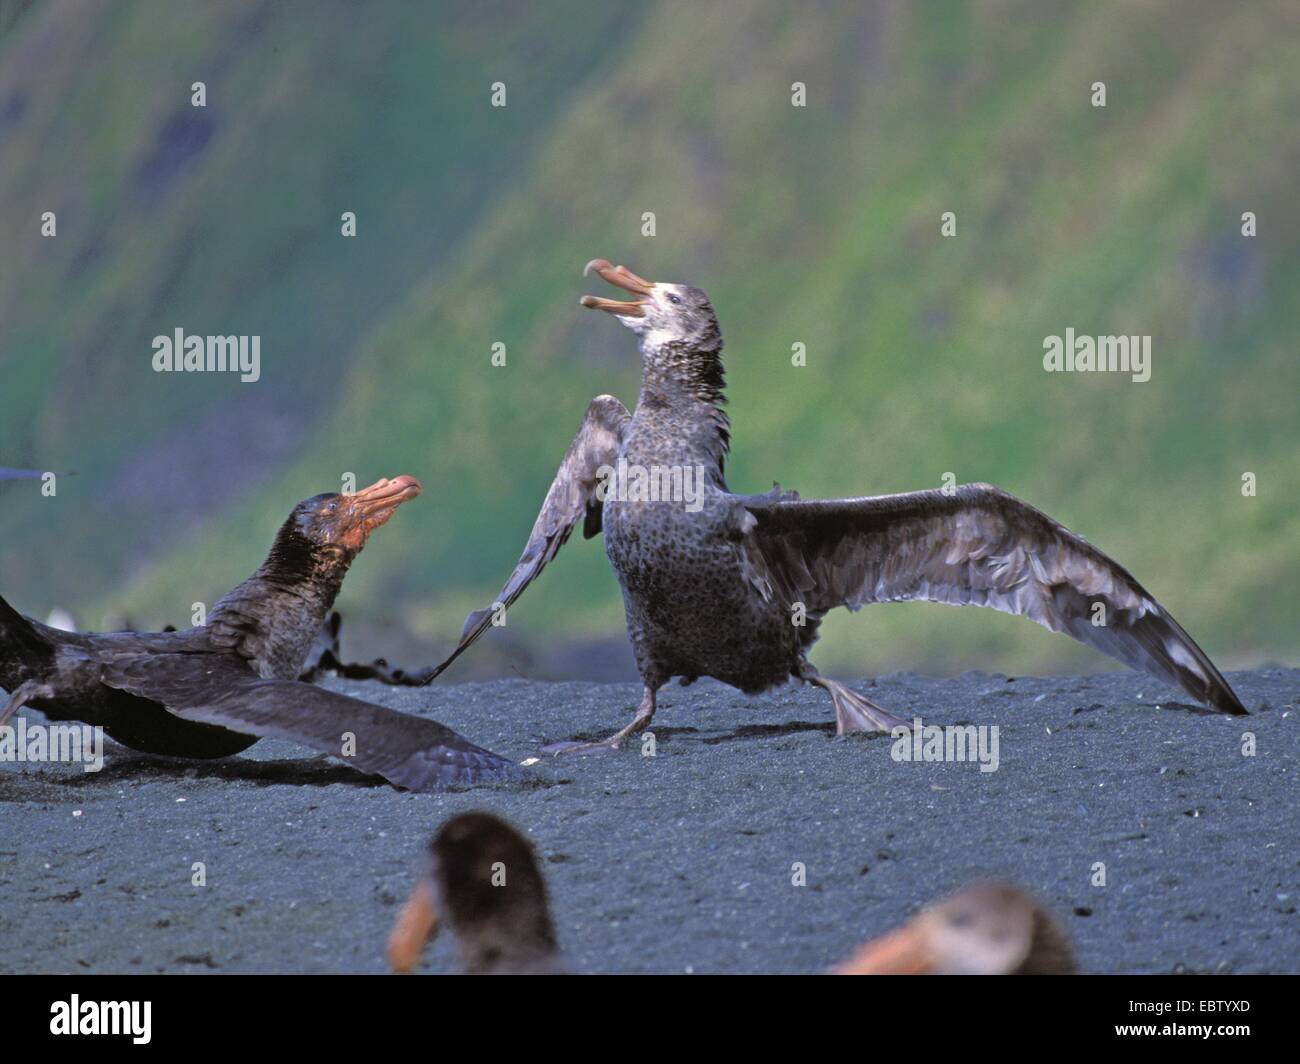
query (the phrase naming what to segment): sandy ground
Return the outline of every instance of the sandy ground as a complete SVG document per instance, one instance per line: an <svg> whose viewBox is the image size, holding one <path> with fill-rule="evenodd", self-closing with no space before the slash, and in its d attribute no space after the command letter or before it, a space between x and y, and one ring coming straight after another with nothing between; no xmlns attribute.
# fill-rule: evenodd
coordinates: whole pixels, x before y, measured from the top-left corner
<svg viewBox="0 0 1300 1064"><path fill-rule="evenodd" d="M896 674L858 687L900 714L999 727L999 768L985 774L973 763L898 763L887 737L832 738L829 698L817 690L791 687L753 700L711 681L662 692L655 751L545 760L524 781L435 795L403 794L287 743L263 741L239 758L201 765L149 760L110 744L105 769L0 764L0 972L382 972L384 935L420 864L427 835L449 814L472 808L494 809L528 832L543 856L562 942L574 967L591 972L816 972L840 959L860 940L898 923L921 903L978 875L1011 876L1040 894L1058 913L1077 943L1083 970L1097 972L1300 972L1299 670L1267 667L1229 676L1253 716L1239 719L1196 712L1154 681L1131 673L1039 679L970 674L950 680ZM634 686L501 681L406 691L351 681L330 686L448 723L482 744L522 760L547 741L599 734L622 723L640 693ZM448 971L452 952L444 940L428 951L425 970ZM206 867L206 886L191 885L195 861ZM1242 754L1246 731L1257 737L1254 757ZM1105 864L1106 886L1091 883L1096 862ZM792 885L795 863L806 867L806 886Z"/></svg>

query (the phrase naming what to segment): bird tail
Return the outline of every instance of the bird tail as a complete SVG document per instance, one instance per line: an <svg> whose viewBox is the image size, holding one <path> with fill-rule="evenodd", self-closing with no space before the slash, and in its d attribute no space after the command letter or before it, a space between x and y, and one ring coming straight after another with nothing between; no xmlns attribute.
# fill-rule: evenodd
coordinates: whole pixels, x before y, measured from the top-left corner
<svg viewBox="0 0 1300 1064"><path fill-rule="evenodd" d="M5 659L16 656L27 656L33 654L48 655L53 649L53 644L33 625L31 621L19 613L0 596L0 657Z"/></svg>

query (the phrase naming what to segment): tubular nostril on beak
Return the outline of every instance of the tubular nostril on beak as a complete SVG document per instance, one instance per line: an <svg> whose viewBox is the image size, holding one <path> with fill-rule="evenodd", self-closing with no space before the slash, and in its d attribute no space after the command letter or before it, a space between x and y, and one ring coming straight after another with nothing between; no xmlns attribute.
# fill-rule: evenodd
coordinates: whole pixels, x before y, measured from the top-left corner
<svg viewBox="0 0 1300 1064"><path fill-rule="evenodd" d="M615 268L615 272L623 279L625 286L630 282L632 288L639 287L647 293L655 287L654 283L642 278L631 271L623 265L620 265Z"/></svg>

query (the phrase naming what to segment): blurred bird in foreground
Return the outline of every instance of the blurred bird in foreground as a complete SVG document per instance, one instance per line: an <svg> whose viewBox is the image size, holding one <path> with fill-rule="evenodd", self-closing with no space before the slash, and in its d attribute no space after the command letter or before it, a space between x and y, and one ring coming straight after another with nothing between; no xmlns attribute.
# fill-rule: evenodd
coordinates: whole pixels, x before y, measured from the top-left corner
<svg viewBox="0 0 1300 1064"><path fill-rule="evenodd" d="M1076 968L1069 940L1057 923L1033 897L1014 885L1001 882L975 883L946 899L929 905L900 928L861 946L850 958L830 971L833 975L1030 975L1075 974Z"/></svg>
<svg viewBox="0 0 1300 1064"><path fill-rule="evenodd" d="M386 952L393 971L407 974L419 961L425 948L445 922L454 938L458 970L463 974L568 974L560 955L545 882L532 846L512 825L488 812L467 812L448 819L428 844L428 863L392 927Z"/></svg>

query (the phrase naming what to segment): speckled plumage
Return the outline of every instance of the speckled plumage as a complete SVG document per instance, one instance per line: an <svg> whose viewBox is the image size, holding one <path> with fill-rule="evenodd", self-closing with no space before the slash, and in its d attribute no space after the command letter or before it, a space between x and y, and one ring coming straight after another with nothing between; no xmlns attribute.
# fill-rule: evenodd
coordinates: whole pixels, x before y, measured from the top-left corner
<svg viewBox="0 0 1300 1064"><path fill-rule="evenodd" d="M1159 677L1225 713L1246 712L1216 667L1169 614L1119 564L1038 510L987 483L885 496L806 501L778 487L757 497L731 494L723 477L730 427L723 410L722 339L712 305L697 287L647 282L623 267L595 259L587 268L638 298L624 302L585 296L582 305L609 312L640 335L643 381L633 414L611 395L594 399L542 506L524 551L497 602L508 608L558 551L580 519L587 537L604 531L607 555L622 587L628 631L646 693L633 721L604 744L613 745L650 722L658 688L676 676L686 683L707 674L752 695L796 677L824 688L831 694L839 732L909 725L843 685L819 676L806 657L824 613L840 605L854 611L867 603L908 600L979 605L1022 615ZM699 470L704 489L697 499L655 499L629 490L636 470ZM456 649L428 678L438 675L491 625L492 608L470 614Z"/></svg>
<svg viewBox="0 0 1300 1064"><path fill-rule="evenodd" d="M678 288L678 293L709 326L691 347L675 342L646 350L642 389L625 431L619 456L630 469L678 468L703 471L701 509L692 513L681 500L626 501L617 471L611 477L602 516L606 553L622 587L628 631L643 682L654 690L678 676L687 683L707 674L752 694L788 680L800 649L800 634L780 601L759 597L745 575L744 539L755 522L740 499L728 491L723 468L729 441L728 421L722 410L721 337L708 299L698 289Z"/></svg>

